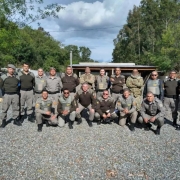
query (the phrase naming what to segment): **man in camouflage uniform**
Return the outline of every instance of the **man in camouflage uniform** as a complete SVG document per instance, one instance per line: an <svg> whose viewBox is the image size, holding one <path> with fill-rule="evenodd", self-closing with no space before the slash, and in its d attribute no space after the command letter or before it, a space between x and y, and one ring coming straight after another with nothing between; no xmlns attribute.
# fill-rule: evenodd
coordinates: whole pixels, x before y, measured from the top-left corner
<svg viewBox="0 0 180 180"><path fill-rule="evenodd" d="M162 103L158 98L154 97L153 93L152 92L148 92L146 96L146 99L143 100L140 113L141 115L138 119L138 120L140 123L145 125L145 127L144 129L148 132L151 126L150 122L151 123L155 123L153 124L157 125L157 128L155 132L156 135L160 135L160 130L164 123L165 110Z"/></svg>
<svg viewBox="0 0 180 180"><path fill-rule="evenodd" d="M36 119L38 127L38 132L42 132L43 122L46 121L46 125L48 126L49 124L52 125L56 125L58 124L57 115L55 112L54 107L54 100L50 97L48 97L48 92L45 90L43 90L42 93L42 97L37 99L35 107L36 117Z"/></svg>
<svg viewBox="0 0 180 180"><path fill-rule="evenodd" d="M131 76L128 77L126 81L126 85L129 89L131 93L135 98L142 95L142 91L143 83L144 83L143 79L139 74L138 69L133 69Z"/></svg>
<svg viewBox="0 0 180 180"><path fill-rule="evenodd" d="M115 75L112 75L110 79L112 87L111 88L111 93L112 97L116 103L117 99L118 101L119 95L123 93L123 89L125 84L125 76L121 75L121 69L119 68L115 68Z"/></svg>
<svg viewBox="0 0 180 180"><path fill-rule="evenodd" d="M100 74L97 76L96 77L95 83L96 87L96 98L102 97L103 93L104 90L108 90L110 86L110 81L109 77L105 75L105 69L103 68L100 69Z"/></svg>
<svg viewBox="0 0 180 180"><path fill-rule="evenodd" d="M39 68L38 70L38 74L39 75L35 76L35 85L34 89L35 95L34 94L35 98L35 102L36 102L38 98L42 97L42 90L44 90L46 86L46 77L42 68Z"/></svg>
<svg viewBox="0 0 180 180"><path fill-rule="evenodd" d="M99 120L98 121L97 124L99 125L101 124L101 120L109 124L111 124L111 120L113 120L117 118L117 114L115 112L115 105L114 100L113 98L109 96L109 92L108 90L104 90L102 96L97 99L96 102L95 115L95 119Z"/></svg>
<svg viewBox="0 0 180 180"><path fill-rule="evenodd" d="M2 90L3 88L4 93L2 105L2 115L1 113L2 124L0 127L3 128L5 127L7 123L6 124L7 112L10 106L12 106L12 111L14 123L15 125L20 126L22 125L19 118L19 92L18 87L19 81L19 77L15 75L15 71L16 69L14 65L10 64L8 64L7 71L7 73L2 75L0 78L1 86Z"/></svg>
<svg viewBox="0 0 180 180"><path fill-rule="evenodd" d="M75 119L76 115L77 102L73 99L75 98L70 95L70 91L67 89L63 89L63 93L59 98L57 109L59 115L58 119L58 123L59 127L64 127L65 123L68 122L69 128L69 129L73 129L73 126L72 126Z"/></svg>
<svg viewBox="0 0 180 180"><path fill-rule="evenodd" d="M78 101L78 108L76 110L76 116L78 119L78 123L79 125L82 121L81 118L81 114L82 110L86 108L87 109L89 110L89 118L87 120L89 127L92 127L92 122L94 118L95 109L94 111L95 105L96 104L95 97L93 95L93 90L91 89L89 89L89 87L88 83L83 83L81 89L77 92L75 96L75 100Z"/></svg>
<svg viewBox="0 0 180 180"><path fill-rule="evenodd" d="M130 95L130 93L129 88L128 90L127 88L123 90L123 95L120 95L120 96L117 102L117 108L120 112L119 126L120 124L123 128L125 126L128 116L130 119L130 127L129 127L131 131L135 131L134 127L136 122L137 116L136 106L134 101L134 97Z"/></svg>
<svg viewBox="0 0 180 180"><path fill-rule="evenodd" d="M91 75L91 71L89 67L86 67L85 70L85 74L81 75L80 78L80 82L81 86L84 82L88 83L89 87L89 89L93 89L94 91L95 83L94 85L95 81L95 77L92 73Z"/></svg>
<svg viewBox="0 0 180 180"><path fill-rule="evenodd" d="M18 73L19 79L20 77L20 96L21 114L21 122L23 122L25 117L25 103L26 105L27 110L26 112L28 117L28 121L33 122L35 121L33 114L33 104L34 98L33 94L34 94L33 90L35 83L35 78L33 73L31 72L30 71L29 67L29 63L24 63L23 66L23 70Z"/></svg>
<svg viewBox="0 0 180 180"><path fill-rule="evenodd" d="M72 97L74 98L74 96L76 92L76 88L79 84L79 81L77 75L73 73L72 67L69 66L66 68L66 72L61 74L61 79L63 87L63 89L67 89L69 90Z"/></svg>

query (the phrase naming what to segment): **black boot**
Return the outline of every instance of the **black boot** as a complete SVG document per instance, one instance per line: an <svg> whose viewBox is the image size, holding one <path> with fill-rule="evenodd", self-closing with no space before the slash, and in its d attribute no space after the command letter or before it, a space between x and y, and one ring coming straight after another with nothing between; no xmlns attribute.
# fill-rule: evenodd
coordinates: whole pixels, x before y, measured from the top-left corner
<svg viewBox="0 0 180 180"><path fill-rule="evenodd" d="M33 114L29 114L31 115L28 115L28 121L32 122L33 124L35 122L35 118L34 120Z"/></svg>
<svg viewBox="0 0 180 180"><path fill-rule="evenodd" d="M111 119L112 118L106 118L105 121L107 124L112 124Z"/></svg>
<svg viewBox="0 0 180 180"><path fill-rule="evenodd" d="M130 131L133 131L131 132L135 131L135 127L134 129L135 124L133 123L131 123L129 127Z"/></svg>
<svg viewBox="0 0 180 180"><path fill-rule="evenodd" d="M88 118L87 122L90 128L91 127L94 126L92 124L92 120L91 122Z"/></svg>
<svg viewBox="0 0 180 180"><path fill-rule="evenodd" d="M145 124L144 130L147 131L149 131L152 125L150 123L146 123L148 124Z"/></svg>
<svg viewBox="0 0 180 180"><path fill-rule="evenodd" d="M97 125L100 125L101 124L101 120L98 120L97 123Z"/></svg>
<svg viewBox="0 0 180 180"><path fill-rule="evenodd" d="M180 131L180 125L177 125L175 130L176 130Z"/></svg>
<svg viewBox="0 0 180 180"><path fill-rule="evenodd" d="M25 115L20 115L20 123L23 123L25 118Z"/></svg>
<svg viewBox="0 0 180 180"><path fill-rule="evenodd" d="M78 118L77 125L78 125L82 123L82 119L80 118Z"/></svg>
<svg viewBox="0 0 180 180"><path fill-rule="evenodd" d="M70 119L68 124L69 128L69 129L73 129L72 123L73 125L73 123Z"/></svg>
<svg viewBox="0 0 180 180"><path fill-rule="evenodd" d="M38 132L42 132L42 130L43 124L38 124Z"/></svg>
<svg viewBox="0 0 180 180"><path fill-rule="evenodd" d="M6 119L4 119L3 118L2 123L0 127L1 128L5 128L6 124L7 126Z"/></svg>
<svg viewBox="0 0 180 180"><path fill-rule="evenodd" d="M160 128L162 127L157 126L157 128L155 132L156 135L160 135Z"/></svg>
<svg viewBox="0 0 180 180"><path fill-rule="evenodd" d="M176 127L177 125L177 119L173 119L173 127Z"/></svg>
<svg viewBox="0 0 180 180"><path fill-rule="evenodd" d="M50 125L48 121L46 120L45 119L46 127L49 127Z"/></svg>
<svg viewBox="0 0 180 180"><path fill-rule="evenodd" d="M15 118L17 119L14 119L14 124L18 126L22 126L22 123L21 123L19 118Z"/></svg>

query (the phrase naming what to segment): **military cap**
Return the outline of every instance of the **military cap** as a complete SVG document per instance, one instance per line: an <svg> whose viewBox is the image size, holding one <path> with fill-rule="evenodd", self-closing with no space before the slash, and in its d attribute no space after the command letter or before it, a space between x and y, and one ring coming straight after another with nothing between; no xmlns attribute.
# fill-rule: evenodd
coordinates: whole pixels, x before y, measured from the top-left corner
<svg viewBox="0 0 180 180"><path fill-rule="evenodd" d="M11 68L15 70L17 68L12 64L8 64L7 68Z"/></svg>

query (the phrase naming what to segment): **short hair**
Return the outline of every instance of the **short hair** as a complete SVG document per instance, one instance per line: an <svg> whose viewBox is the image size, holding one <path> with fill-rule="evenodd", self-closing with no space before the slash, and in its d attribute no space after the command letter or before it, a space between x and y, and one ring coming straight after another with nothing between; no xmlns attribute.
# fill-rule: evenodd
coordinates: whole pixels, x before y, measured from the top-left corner
<svg viewBox="0 0 180 180"><path fill-rule="evenodd" d="M152 71L151 74L152 76L153 73L157 73L157 74L159 73L155 70L156 71Z"/></svg>
<svg viewBox="0 0 180 180"><path fill-rule="evenodd" d="M41 93L46 92L48 93L49 92L45 89L44 88L41 92Z"/></svg>
<svg viewBox="0 0 180 180"><path fill-rule="evenodd" d="M26 62L24 62L23 65L27 65L30 66L30 63Z"/></svg>
<svg viewBox="0 0 180 180"><path fill-rule="evenodd" d="M123 88L123 93L127 91L129 92L131 91L127 88L125 88L124 90Z"/></svg>
<svg viewBox="0 0 180 180"><path fill-rule="evenodd" d="M154 97L154 94L150 91L148 91L146 95L146 96L150 94L152 94Z"/></svg>
<svg viewBox="0 0 180 180"><path fill-rule="evenodd" d="M84 85L90 85L86 82L82 83L82 87Z"/></svg>
<svg viewBox="0 0 180 180"><path fill-rule="evenodd" d="M73 69L72 68L71 66L67 66L66 69L69 68Z"/></svg>
<svg viewBox="0 0 180 180"><path fill-rule="evenodd" d="M37 72L38 71L40 70L44 71L43 68L38 68Z"/></svg>
<svg viewBox="0 0 180 180"><path fill-rule="evenodd" d="M137 70L137 72L139 72L138 69L136 68L131 71L133 72L135 70Z"/></svg>
<svg viewBox="0 0 180 180"><path fill-rule="evenodd" d="M63 88L62 91L64 92L65 91L69 91L69 89L65 88Z"/></svg>
<svg viewBox="0 0 180 180"><path fill-rule="evenodd" d="M115 70L120 69L121 71L121 68L120 67L116 67Z"/></svg>
<svg viewBox="0 0 180 180"><path fill-rule="evenodd" d="M175 70L171 70L170 73L177 73L177 71Z"/></svg>
<svg viewBox="0 0 180 180"><path fill-rule="evenodd" d="M109 95L109 91L106 89L102 91L104 92L102 93L107 92L108 92Z"/></svg>

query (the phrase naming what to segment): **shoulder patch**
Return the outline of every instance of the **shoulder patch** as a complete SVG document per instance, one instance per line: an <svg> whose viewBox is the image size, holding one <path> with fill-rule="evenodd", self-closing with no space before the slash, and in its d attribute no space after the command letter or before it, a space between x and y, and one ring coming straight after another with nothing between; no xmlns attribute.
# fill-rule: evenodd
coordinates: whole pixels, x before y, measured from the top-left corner
<svg viewBox="0 0 180 180"><path fill-rule="evenodd" d="M40 104L38 103L36 103L35 107L38 108L40 107Z"/></svg>

